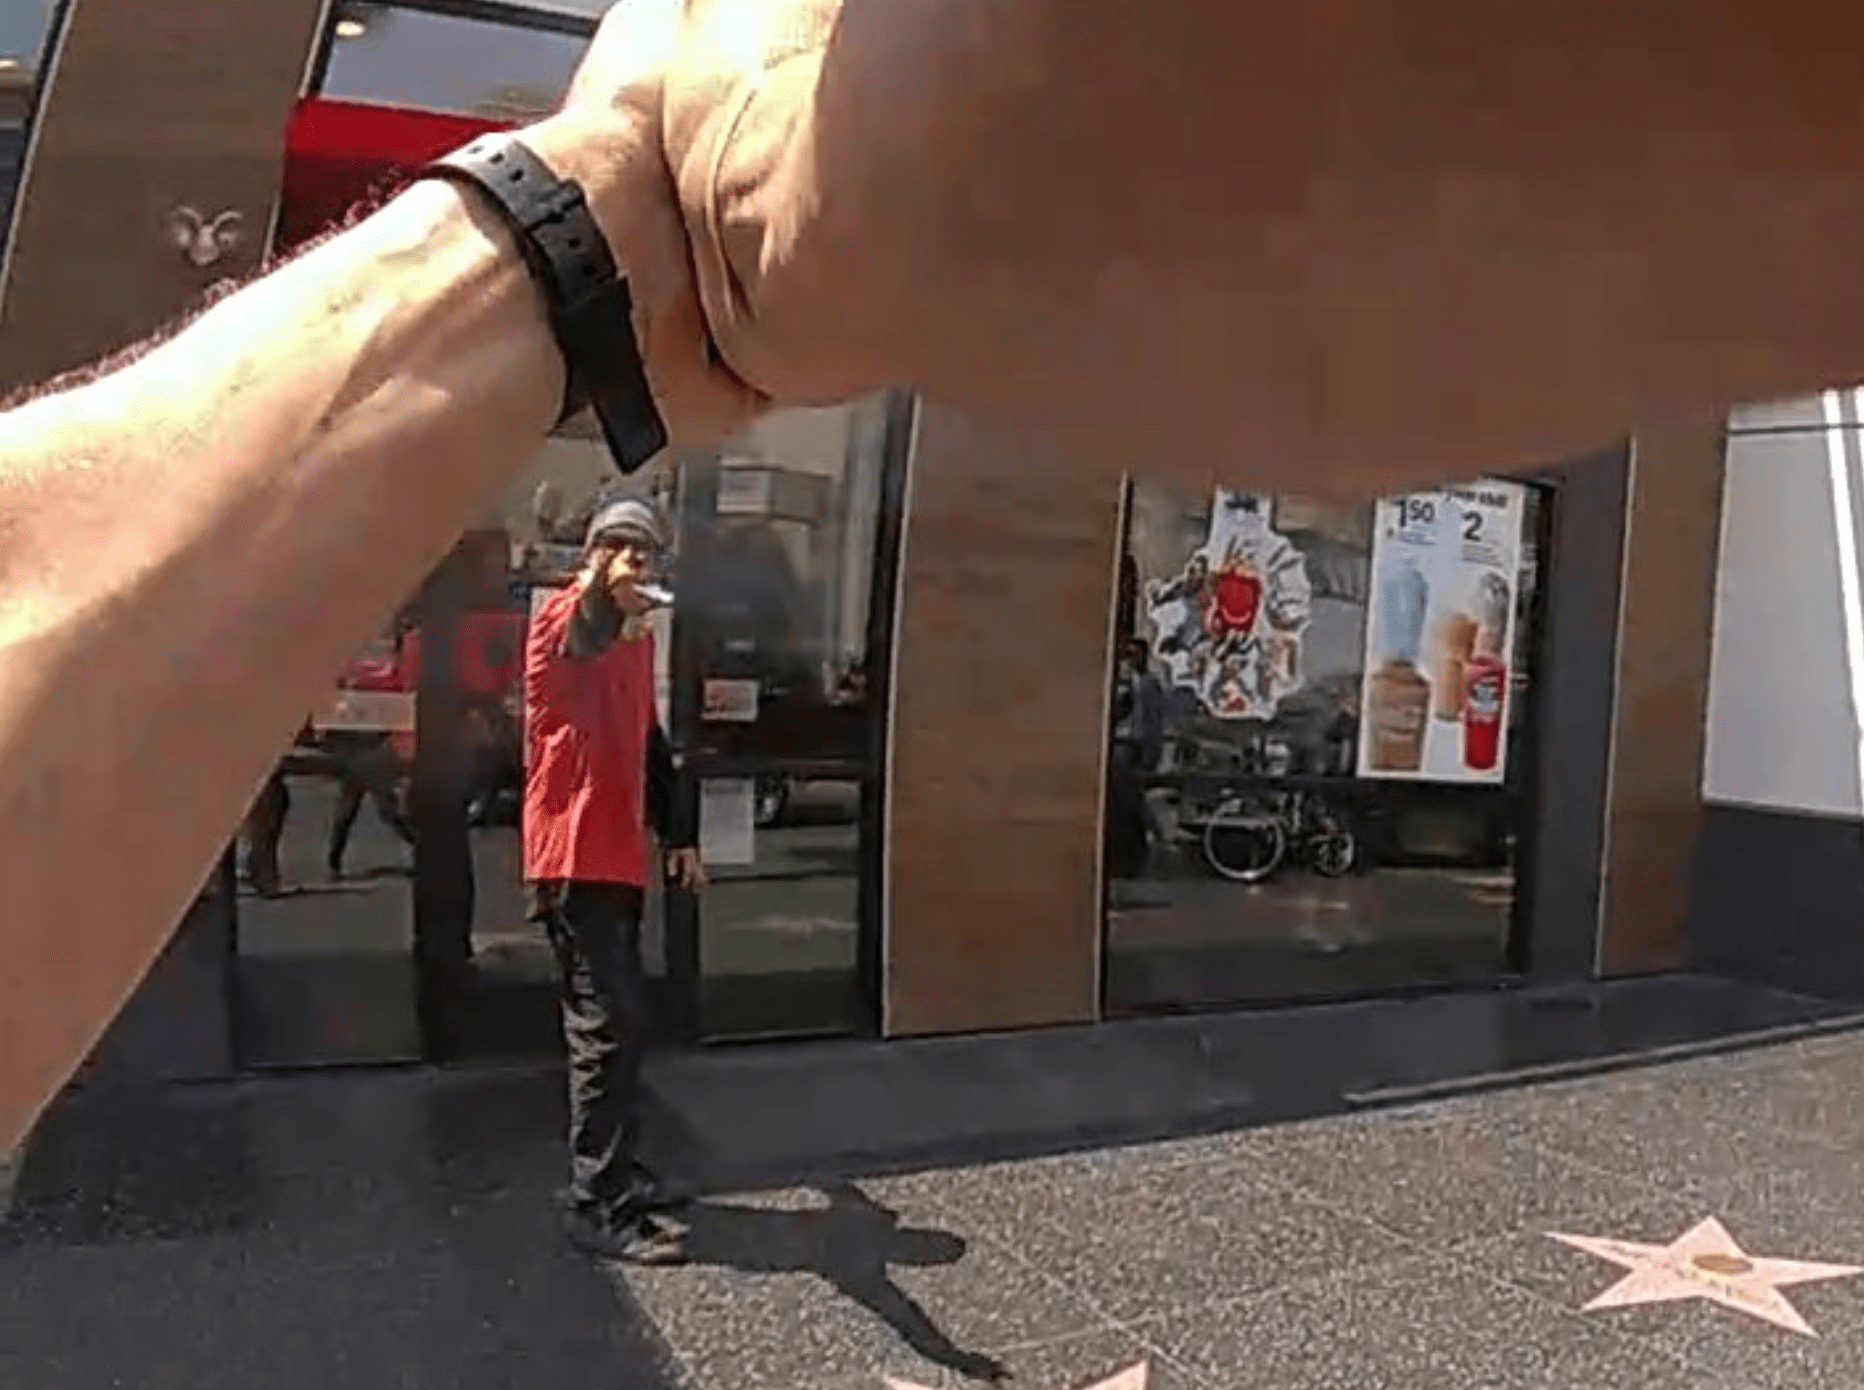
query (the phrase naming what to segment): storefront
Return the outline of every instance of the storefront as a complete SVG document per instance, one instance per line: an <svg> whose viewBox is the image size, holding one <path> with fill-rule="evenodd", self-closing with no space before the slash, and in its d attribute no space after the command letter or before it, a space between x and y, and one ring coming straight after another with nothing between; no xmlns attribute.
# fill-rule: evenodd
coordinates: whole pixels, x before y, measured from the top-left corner
<svg viewBox="0 0 1864 1390"><path fill-rule="evenodd" d="M1082 466L1041 442L893 392L839 409L780 414L724 446L616 479L586 427L554 437L307 717L201 900L105 1054L117 1069L178 1076L341 1062L526 1056L551 1045L551 958L524 914L513 787L521 772L514 680L531 607L567 576L589 510L622 488L651 494L675 523L675 604L658 629L662 714L699 807L711 888L656 896L649 935L668 1033L686 1041L833 1035L906 1035L1087 1022L1115 1015L1634 972L1680 964L1695 849L1720 472L1718 431L1683 431L1561 467L1348 505L1246 493L1248 461L1215 493L1191 494L1141 467ZM25 169L0 303L0 388L43 378L147 334L219 280L247 274L471 132L547 110L566 86L599 5L541 9L491 0L280 0L231 24L228 0L72 0L17 47Z"/></svg>

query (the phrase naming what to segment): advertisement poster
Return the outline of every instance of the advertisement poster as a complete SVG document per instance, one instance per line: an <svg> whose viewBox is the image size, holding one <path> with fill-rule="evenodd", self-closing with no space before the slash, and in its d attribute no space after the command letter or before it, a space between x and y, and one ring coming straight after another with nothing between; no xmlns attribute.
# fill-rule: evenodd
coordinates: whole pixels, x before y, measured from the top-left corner
<svg viewBox="0 0 1864 1390"><path fill-rule="evenodd" d="M701 719L708 722L756 723L759 711L760 684L757 680L708 677L702 682Z"/></svg>
<svg viewBox="0 0 1864 1390"><path fill-rule="evenodd" d="M708 779L701 781L700 832L701 859L709 866L754 864L756 859L755 803L755 779Z"/></svg>
<svg viewBox="0 0 1864 1390"><path fill-rule="evenodd" d="M1504 781L1510 694L1510 670L1525 498L1520 484L1486 480L1474 484L1413 493L1379 502L1375 522L1357 767L1361 777L1478 784Z"/></svg>
<svg viewBox="0 0 1864 1390"><path fill-rule="evenodd" d="M1312 592L1304 555L1271 525L1269 499L1221 489L1215 494L1207 538L1188 558L1179 575L1147 586L1147 613L1159 678L1168 686L1194 690L1203 708L1217 718L1267 720L1304 683L1303 640L1311 614Z"/></svg>

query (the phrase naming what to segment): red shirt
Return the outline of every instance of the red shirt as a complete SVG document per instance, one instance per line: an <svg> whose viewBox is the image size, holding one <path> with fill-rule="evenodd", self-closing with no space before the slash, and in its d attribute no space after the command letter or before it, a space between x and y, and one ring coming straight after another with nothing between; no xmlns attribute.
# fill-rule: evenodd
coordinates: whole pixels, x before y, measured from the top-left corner
<svg viewBox="0 0 1864 1390"><path fill-rule="evenodd" d="M518 680L523 653L521 642L524 619L522 614L494 611L468 611L458 618L455 656L456 674L461 690L470 698L502 700ZM421 653L420 629L411 627L403 637L399 655L399 674L407 690L418 688Z"/></svg>
<svg viewBox="0 0 1864 1390"><path fill-rule="evenodd" d="M523 822L525 879L532 881L563 880L647 885L649 860L646 821L646 767L649 738L656 721L653 634L618 639L594 656L573 660L562 653L566 631L581 591L572 585L546 599L531 623L525 651L526 783Z"/></svg>

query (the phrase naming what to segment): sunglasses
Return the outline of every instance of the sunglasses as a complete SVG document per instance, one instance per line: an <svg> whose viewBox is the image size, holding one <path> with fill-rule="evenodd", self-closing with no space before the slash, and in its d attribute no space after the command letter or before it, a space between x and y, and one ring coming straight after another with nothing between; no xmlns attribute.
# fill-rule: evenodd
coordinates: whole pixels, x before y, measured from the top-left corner
<svg viewBox="0 0 1864 1390"><path fill-rule="evenodd" d="M605 549L631 551L640 558L642 573L639 591L655 606L666 606L672 603L673 597L666 584L670 576L671 557L663 547L651 539L633 531L598 535L590 546L591 553Z"/></svg>

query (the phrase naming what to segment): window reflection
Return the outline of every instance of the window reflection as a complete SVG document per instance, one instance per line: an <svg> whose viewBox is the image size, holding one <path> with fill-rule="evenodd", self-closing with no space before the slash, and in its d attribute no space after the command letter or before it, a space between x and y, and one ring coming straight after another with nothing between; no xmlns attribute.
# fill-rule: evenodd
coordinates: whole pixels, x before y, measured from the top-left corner
<svg viewBox="0 0 1864 1390"><path fill-rule="evenodd" d="M523 880L523 658L533 613L580 572L584 536L597 509L625 494L651 500L670 524L674 605L652 615L655 695L662 723L687 752L711 885L696 901L650 887L641 940L659 1027L684 1027L694 1005L709 1035L848 1031L864 1026L858 946L872 884L863 878L874 786L866 675L888 412L884 402L777 417L712 457L661 461L624 479L584 421L551 439L492 502L418 596L342 669L257 798L240 838L242 1042L251 1066L419 1055L415 994L446 999L424 1017L427 1041L452 1056L535 1055L558 1046L557 963ZM696 694L707 680L753 686L749 708L704 707ZM415 884L421 885L420 953L415 944Z"/></svg>
<svg viewBox="0 0 1864 1390"><path fill-rule="evenodd" d="M887 435L887 401L879 399L844 408L780 413L713 452L619 479L599 442L558 436L503 493L484 533L505 559L503 590L524 615L578 572L582 541L594 512L625 492L652 499L668 520L674 547L666 574L675 605L655 613L657 698L663 723L686 754L699 803L701 844L712 883L697 901L698 1023L710 1035L841 1031L860 1027L858 952L864 800L871 790L868 637ZM473 801L472 855L479 889L473 934L479 991L545 981L551 966L526 918L518 840L523 749L489 764ZM645 931L651 970L666 979L668 907L655 901ZM660 1006L663 1021L682 1005L668 993Z"/></svg>
<svg viewBox="0 0 1864 1390"><path fill-rule="evenodd" d="M336 8L321 95L516 122L528 121L552 111L560 101L587 45L587 34L352 1Z"/></svg>
<svg viewBox="0 0 1864 1390"><path fill-rule="evenodd" d="M55 0L8 0L8 4L0 8L0 80L0 90L14 90L20 81L29 83L36 78L56 7Z"/></svg>
<svg viewBox="0 0 1864 1390"><path fill-rule="evenodd" d="M1128 537L1120 572L1106 839L1110 1008L1130 1009L1333 992L1498 975L1507 967L1513 918L1516 821L1532 657L1541 499L1533 489L1501 481L1381 503L1338 506L1224 490L1202 498L1144 480L1130 488Z"/></svg>
<svg viewBox="0 0 1864 1390"><path fill-rule="evenodd" d="M9 0L0 7L0 255L4 254L14 201L23 171L29 124L40 72L59 0Z"/></svg>
<svg viewBox="0 0 1864 1390"><path fill-rule="evenodd" d="M781 806L770 813L768 821L730 847L722 844L717 820L734 813L725 803L751 796L751 785L731 779L707 782L701 805L714 822L706 844L711 882L701 899L701 1025L713 1036L856 1031L862 1024L856 979L861 893L861 806L864 784L856 779L808 778L786 783Z"/></svg>
<svg viewBox="0 0 1864 1390"><path fill-rule="evenodd" d="M454 637L462 706L466 805L472 896L470 953L473 964L464 1011L465 1049L476 1055L535 1055L559 1047L557 1013L558 964L526 886L523 869L522 822L525 771L523 666L530 621L544 601L578 577L584 533L599 507L623 495L644 497L670 516L674 470L668 458L626 479L618 477L604 445L581 423L552 438L506 487L462 548L464 589ZM642 959L656 998L656 1025L668 1027L678 1007L667 996L666 912L656 875L651 875L641 929ZM653 616L656 694L663 726L666 722L671 616L663 609Z"/></svg>
<svg viewBox="0 0 1864 1390"><path fill-rule="evenodd" d="M691 497L683 510L680 612L699 684L694 750L722 759L783 758L857 763L870 755L868 625L886 444L886 401L876 398L849 408L789 412L767 419L733 441L711 466L691 472L712 497Z"/></svg>
<svg viewBox="0 0 1864 1390"><path fill-rule="evenodd" d="M422 1053L415 1008L416 987L410 891L414 835L409 793L414 754L417 621L412 601L338 671L325 698L315 704L251 803L239 837L238 976L242 1064L260 1069L418 1058Z"/></svg>
<svg viewBox="0 0 1864 1390"><path fill-rule="evenodd" d="M703 779L700 831L712 884L700 901L701 1026L711 1036L859 1030L865 1023L859 981L860 931L866 901L863 848L874 787L875 718L869 634L879 550L888 444L889 401L881 396L844 408L786 412L759 423L707 460L688 460L683 486L677 608L686 696L682 739Z"/></svg>

